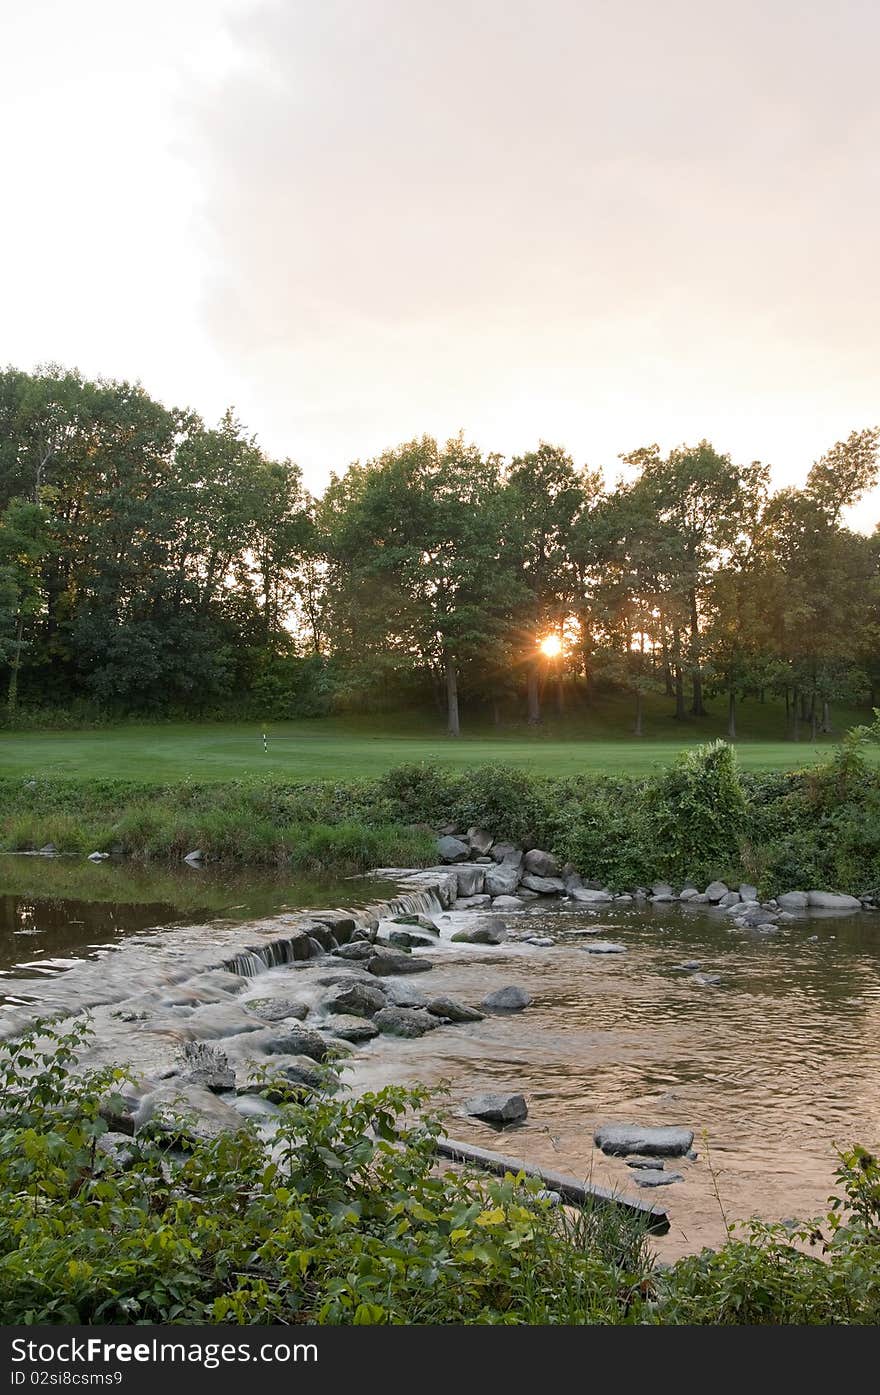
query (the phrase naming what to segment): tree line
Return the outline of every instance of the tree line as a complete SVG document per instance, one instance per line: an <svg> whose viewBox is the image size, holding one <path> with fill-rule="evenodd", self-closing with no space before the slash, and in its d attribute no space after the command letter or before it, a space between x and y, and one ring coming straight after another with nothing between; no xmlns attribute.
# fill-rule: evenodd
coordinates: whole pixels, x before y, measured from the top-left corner
<svg viewBox="0 0 880 1395"><path fill-rule="evenodd" d="M704 715L707 698L723 694L733 737L739 699L750 694L784 696L790 736L829 727L832 703L875 700L880 674L880 532L867 537L845 526L844 512L877 481L880 429L856 430L810 467L801 488L772 489L765 464L737 464L706 441L664 453L654 444L625 455L620 480L577 466L562 448L545 443L508 461L458 437L441 446L427 435L333 474L320 498L308 493L296 463L270 459L230 412L213 428L192 411L162 406L136 384L99 380L53 366L31 374L12 368L0 373L0 650L7 710L87 704L115 713L299 712L375 702L436 701L451 734L459 734L461 701L501 714L518 708L532 724L605 686L631 694L634 732L641 733L646 693L666 693L679 719Z"/></svg>

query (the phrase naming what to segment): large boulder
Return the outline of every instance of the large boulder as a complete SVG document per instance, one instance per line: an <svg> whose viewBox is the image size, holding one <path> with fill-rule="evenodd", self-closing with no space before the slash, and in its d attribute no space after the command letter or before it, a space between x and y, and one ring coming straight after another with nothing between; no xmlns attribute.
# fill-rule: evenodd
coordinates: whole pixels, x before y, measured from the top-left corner
<svg viewBox="0 0 880 1395"><path fill-rule="evenodd" d="M512 911L521 909L524 903L520 897L513 895L504 895L492 899L492 909L498 911Z"/></svg>
<svg viewBox="0 0 880 1395"><path fill-rule="evenodd" d="M202 1041L185 1042L181 1052L182 1064L182 1078L192 1084L201 1086L214 1093L226 1091L234 1089L236 1081L235 1072L230 1066L225 1052Z"/></svg>
<svg viewBox="0 0 880 1395"><path fill-rule="evenodd" d="M252 998L243 1001L242 1005L264 1022L275 1022L290 1018L303 1020L308 1014L308 1005L302 1001L281 995L276 996Z"/></svg>
<svg viewBox="0 0 880 1395"><path fill-rule="evenodd" d="M594 1135L594 1144L605 1153L616 1156L630 1154L660 1156L684 1156L691 1150L694 1136L693 1131L682 1127L648 1127L631 1124L606 1124L597 1129Z"/></svg>
<svg viewBox="0 0 880 1395"><path fill-rule="evenodd" d="M519 872L517 866L513 863L501 863L492 867L485 872L484 881L484 889L492 897L515 894L519 878Z"/></svg>
<svg viewBox="0 0 880 1395"><path fill-rule="evenodd" d="M507 929L501 920L497 918L487 917L476 926L463 929L454 933L451 937L451 942L484 945L497 945L503 943L508 937Z"/></svg>
<svg viewBox="0 0 880 1395"><path fill-rule="evenodd" d="M862 909L860 900L854 896L813 890L808 893L808 904L809 908L846 911L858 911Z"/></svg>
<svg viewBox="0 0 880 1395"><path fill-rule="evenodd" d="M436 943L436 936L433 940L426 935L419 935L407 930L398 929L388 932L388 941L391 945L404 948L421 948L430 947Z"/></svg>
<svg viewBox="0 0 880 1395"><path fill-rule="evenodd" d="M472 852L479 856L484 856L488 854L493 844L493 840L492 835L477 827L471 827L467 833L467 837L470 848Z"/></svg>
<svg viewBox="0 0 880 1395"><path fill-rule="evenodd" d="M565 893L565 884L561 878L548 876L543 876L533 873L526 873L522 878L520 884L527 889L542 895L559 895Z"/></svg>
<svg viewBox="0 0 880 1395"><path fill-rule="evenodd" d="M335 1014L327 1018L322 1025L323 1029L332 1035L347 1041L356 1043L368 1040L378 1035L379 1030L372 1021L364 1017L355 1015Z"/></svg>
<svg viewBox="0 0 880 1395"><path fill-rule="evenodd" d="M718 904L729 892L729 888L723 881L717 880L710 883L707 887L705 893L710 904Z"/></svg>
<svg viewBox="0 0 880 1395"><path fill-rule="evenodd" d="M514 865L518 868L523 864L523 854L521 849L508 842L501 842L495 844L491 850L491 857L497 864L508 863Z"/></svg>
<svg viewBox="0 0 880 1395"><path fill-rule="evenodd" d="M503 1013L514 1012L522 1010L531 1004L532 999L529 993L516 985L508 985L490 993L481 1001L480 1006L488 1011L496 1013Z"/></svg>
<svg viewBox="0 0 880 1395"><path fill-rule="evenodd" d="M323 1004L333 1014L353 1015L367 1018L372 1016L387 1004L386 992L377 985L356 982L342 988L328 997Z"/></svg>
<svg viewBox="0 0 880 1395"><path fill-rule="evenodd" d="M743 902L754 901L758 900L758 894L757 887L752 884L741 883L738 888L740 896Z"/></svg>
<svg viewBox="0 0 880 1395"><path fill-rule="evenodd" d="M417 1038L440 1025L438 1019L426 1011L404 1007L390 1006L382 1009L373 1020L382 1033L407 1038Z"/></svg>
<svg viewBox="0 0 880 1395"><path fill-rule="evenodd" d="M808 904L808 894L801 891L790 891L780 895L777 899L778 905L781 910L791 913L796 913L806 911Z"/></svg>
<svg viewBox="0 0 880 1395"><path fill-rule="evenodd" d="M483 893L484 888L485 872L483 867L478 865L469 865L456 867L457 887L457 897L467 897Z"/></svg>
<svg viewBox="0 0 880 1395"><path fill-rule="evenodd" d="M349 961L368 961L376 952L376 946L369 941L356 941L340 946L332 952L334 957Z"/></svg>
<svg viewBox="0 0 880 1395"><path fill-rule="evenodd" d="M454 863L466 860L470 855L470 849L468 844L455 837L447 835L438 838L437 843L438 854L444 863Z"/></svg>
<svg viewBox="0 0 880 1395"><path fill-rule="evenodd" d="M429 971L433 968L433 963L427 959L389 949L379 948L374 950L373 956L367 963L368 973L381 977L398 974L410 974Z"/></svg>
<svg viewBox="0 0 880 1395"><path fill-rule="evenodd" d="M558 876L559 866L556 857L551 853L538 849L532 849L526 852L524 859L524 868L526 872L542 877L554 878Z"/></svg>
<svg viewBox="0 0 880 1395"><path fill-rule="evenodd" d="M596 890L584 887L573 887L570 892L572 899L579 903L587 905L597 905L610 902L613 898L611 893L606 890Z"/></svg>
<svg viewBox="0 0 880 1395"><path fill-rule="evenodd" d="M322 1062L326 1059L330 1048L327 1042L317 1031L294 1022L289 1022L265 1042L265 1049L271 1054L305 1056L315 1061Z"/></svg>
<svg viewBox="0 0 880 1395"><path fill-rule="evenodd" d="M453 910L488 909L491 904L492 898L487 894L480 894L467 897L463 897L457 898L453 904Z"/></svg>
<svg viewBox="0 0 880 1395"><path fill-rule="evenodd" d="M444 996L438 996L428 1001L427 1010L431 1015L442 1018L454 1023L465 1023L479 1021L484 1019L484 1014L475 1009L466 1006L451 998Z"/></svg>
<svg viewBox="0 0 880 1395"><path fill-rule="evenodd" d="M502 1124L521 1121L527 1117L528 1110L524 1097L518 1093L502 1094L486 1093L468 1099L465 1103L465 1110L468 1115L493 1123Z"/></svg>

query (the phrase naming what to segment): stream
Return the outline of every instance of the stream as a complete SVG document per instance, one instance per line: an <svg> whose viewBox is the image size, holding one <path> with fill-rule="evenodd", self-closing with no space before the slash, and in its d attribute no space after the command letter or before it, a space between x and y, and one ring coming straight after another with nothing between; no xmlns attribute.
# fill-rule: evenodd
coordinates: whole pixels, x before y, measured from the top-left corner
<svg viewBox="0 0 880 1395"><path fill-rule="evenodd" d="M417 1081L449 1089L443 1103L450 1135L599 1183L668 1210L672 1230L653 1244L664 1259L724 1240L725 1217L800 1218L822 1212L834 1184L835 1145L880 1143L880 915L812 913L771 933L737 928L721 912L676 904L596 910L541 901L503 917L512 938L496 946L451 943L451 934L480 920L480 912L443 912L427 891L401 897L391 908L429 913L440 929L440 942L413 954L430 958L433 970L396 980L405 995L448 996L475 1007L491 989L517 983L534 999L524 1012L440 1028L414 1040L380 1036L353 1049L342 1077L355 1091ZM263 1037L239 1025L249 997L295 990L318 1027L327 971L358 972L325 955L296 964L285 960L291 929L314 907L374 907L394 894L393 885L369 879L303 885L283 876L187 870L181 874L107 866L87 867L2 858L0 867L0 1026L44 1006L57 1013L91 1008L96 1032L93 1060L136 1059L142 1070L166 1068L181 1040L207 1039L257 1058ZM609 1121L684 1125L694 1130L697 1160L669 1161L683 1181L641 1191L623 1160L606 1157L593 1147L593 1129ZM522 1092L529 1105L529 1118L500 1132L465 1115L462 1102L482 1090ZM595 939L616 942L623 953L589 953ZM219 967L238 976L234 990L218 986ZM528 932L553 941L541 948L515 938ZM119 1007L142 1012L136 1031Z"/></svg>

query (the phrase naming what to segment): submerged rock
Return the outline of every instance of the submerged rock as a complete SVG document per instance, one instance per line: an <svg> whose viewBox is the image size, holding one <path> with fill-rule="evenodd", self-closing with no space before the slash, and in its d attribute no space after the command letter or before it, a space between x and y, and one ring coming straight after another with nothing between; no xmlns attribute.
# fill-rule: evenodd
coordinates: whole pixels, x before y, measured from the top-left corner
<svg viewBox="0 0 880 1395"><path fill-rule="evenodd" d="M616 954L626 952L626 946L615 942L603 940L592 940L580 947L582 951L591 954L601 955Z"/></svg>
<svg viewBox="0 0 880 1395"><path fill-rule="evenodd" d="M633 1179L636 1185L643 1188L650 1188L663 1186L684 1180L683 1174L656 1169L642 1170Z"/></svg>
<svg viewBox="0 0 880 1395"><path fill-rule="evenodd" d="M513 985L508 985L490 993L482 1000L480 1006L491 1012L499 1013L520 1011L530 1005L532 1001L530 994L520 987Z"/></svg>
<svg viewBox="0 0 880 1395"><path fill-rule="evenodd" d="M392 945L408 948L420 948L431 947L434 942L425 935L419 935L403 930L395 930L388 933L388 942Z"/></svg>
<svg viewBox="0 0 880 1395"><path fill-rule="evenodd" d="M465 1110L468 1115L493 1123L506 1123L517 1122L526 1118L528 1110L524 1097L520 1093L502 1094L485 1093L468 1099L465 1103Z"/></svg>
<svg viewBox="0 0 880 1395"><path fill-rule="evenodd" d="M677 1126L640 1126L632 1124L606 1124L597 1129L594 1135L594 1144L607 1154L617 1156L633 1155L662 1157L683 1156L692 1148L694 1135L693 1130Z"/></svg>

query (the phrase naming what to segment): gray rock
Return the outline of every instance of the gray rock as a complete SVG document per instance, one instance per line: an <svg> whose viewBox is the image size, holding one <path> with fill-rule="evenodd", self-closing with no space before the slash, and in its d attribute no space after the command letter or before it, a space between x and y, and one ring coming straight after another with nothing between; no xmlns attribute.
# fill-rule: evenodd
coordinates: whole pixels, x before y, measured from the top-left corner
<svg viewBox="0 0 880 1395"><path fill-rule="evenodd" d="M470 849L468 845L457 838L447 835L437 839L437 851L443 863L455 863L467 859L470 854Z"/></svg>
<svg viewBox="0 0 880 1395"><path fill-rule="evenodd" d="M493 860L490 856L482 855L475 859L478 864L486 866L490 866L493 865Z"/></svg>
<svg viewBox="0 0 880 1395"><path fill-rule="evenodd" d="M436 941L425 935L420 935L404 930L393 930L388 935L388 941L391 945L409 948L418 948L431 947Z"/></svg>
<svg viewBox="0 0 880 1395"><path fill-rule="evenodd" d="M590 954L603 955L623 953L627 951L625 946L615 942L604 940L592 940L580 947L583 951Z"/></svg>
<svg viewBox="0 0 880 1395"><path fill-rule="evenodd" d="M290 1023L286 1025L266 1042L266 1049L271 1054L304 1056L321 1063L327 1058L329 1046L325 1038L311 1028Z"/></svg>
<svg viewBox="0 0 880 1395"><path fill-rule="evenodd" d="M543 878L557 878L559 870L558 861L551 853L538 849L531 849L525 853L524 862L525 872Z"/></svg>
<svg viewBox="0 0 880 1395"><path fill-rule="evenodd" d="M524 903L520 897L504 895L494 898L491 904L493 910L502 911L511 911L521 909Z"/></svg>
<svg viewBox="0 0 880 1395"><path fill-rule="evenodd" d="M479 1005L488 1011L499 1013L521 1011L532 1003L532 997L523 989L514 985L509 985L494 991L486 996Z"/></svg>
<svg viewBox="0 0 880 1395"><path fill-rule="evenodd" d="M542 895L559 895L565 893L565 885L561 878L547 877L532 873L526 873L522 878L520 884L528 890L534 891Z"/></svg>
<svg viewBox="0 0 880 1395"><path fill-rule="evenodd" d="M523 936L523 942L530 944L536 947L545 948L554 947L555 941L550 937L537 935Z"/></svg>
<svg viewBox="0 0 880 1395"><path fill-rule="evenodd" d="M685 902L695 899L698 894L697 888L686 888L680 893L679 900Z"/></svg>
<svg viewBox="0 0 880 1395"><path fill-rule="evenodd" d="M808 905L808 897L807 893L799 891L791 891L781 894L777 899L780 909L787 912L802 912L806 910Z"/></svg>
<svg viewBox="0 0 880 1395"><path fill-rule="evenodd" d="M376 947L369 941L361 940L340 946L332 952L334 957L349 961L367 961L376 954Z"/></svg>
<svg viewBox="0 0 880 1395"><path fill-rule="evenodd" d="M379 1034L379 1029L367 1018L360 1016L339 1014L328 1017L322 1024L322 1029L337 1037L347 1041L355 1043L371 1039Z"/></svg>
<svg viewBox="0 0 880 1395"><path fill-rule="evenodd" d="M416 989L409 979L387 979L384 985L387 989L387 1001L385 1006L400 1006L410 1008L427 1008L427 996Z"/></svg>
<svg viewBox="0 0 880 1395"><path fill-rule="evenodd" d="M614 899L615 904L631 904L633 901L633 896L627 893L622 893L615 896Z"/></svg>
<svg viewBox="0 0 880 1395"><path fill-rule="evenodd" d="M597 1129L594 1135L594 1144L605 1153L616 1156L631 1154L641 1156L667 1157L684 1156L692 1147L694 1135L692 1130L678 1126L641 1126L633 1124L606 1124Z"/></svg>
<svg viewBox="0 0 880 1395"><path fill-rule="evenodd" d="M468 830L467 835L469 845L471 850L479 855L487 855L492 847L494 841L491 835L485 831L476 827L473 827Z"/></svg>
<svg viewBox="0 0 880 1395"><path fill-rule="evenodd" d="M88 860L94 862L100 862L109 859L109 853L96 851L88 855Z"/></svg>
<svg viewBox="0 0 880 1395"><path fill-rule="evenodd" d="M56 855L58 850L55 844L50 842L45 845L38 851L41 856L51 857Z"/></svg>
<svg viewBox="0 0 880 1395"><path fill-rule="evenodd" d="M453 908L457 910L472 909L487 909L491 904L491 898L488 894L483 893L465 897L459 897L455 900Z"/></svg>
<svg viewBox="0 0 880 1395"><path fill-rule="evenodd" d="M737 918L737 923L742 926L748 928L760 927L768 923L773 924L777 917L776 913L768 911L760 906L748 907L743 914Z"/></svg>
<svg viewBox="0 0 880 1395"><path fill-rule="evenodd" d="M642 1170L633 1179L636 1185L643 1188L648 1188L664 1186L684 1180L683 1174L659 1169Z"/></svg>
<svg viewBox="0 0 880 1395"><path fill-rule="evenodd" d="M369 1018L386 1005L387 995L383 988L367 983L354 983L327 997L324 1006L333 1014L353 1015Z"/></svg>
<svg viewBox="0 0 880 1395"><path fill-rule="evenodd" d="M729 893L729 889L723 881L717 880L710 883L706 889L705 893L710 904L718 904Z"/></svg>
<svg viewBox="0 0 880 1395"><path fill-rule="evenodd" d="M491 856L497 864L508 863L513 864L518 868L522 865L523 857L522 850L510 843L501 842L495 844L491 851Z"/></svg>
<svg viewBox="0 0 880 1395"><path fill-rule="evenodd" d="M207 1141L226 1131L234 1131L242 1127L241 1117L231 1106L204 1087L196 1084L174 1080L161 1085L142 1099L137 1118L139 1128L149 1123L151 1128L177 1136L182 1141Z"/></svg>
<svg viewBox="0 0 880 1395"><path fill-rule="evenodd" d="M235 1072L230 1066L225 1052L202 1041L190 1041L183 1044L181 1052L181 1078L193 1084L201 1086L212 1092L221 1092L234 1089L236 1081Z"/></svg>
<svg viewBox="0 0 880 1395"><path fill-rule="evenodd" d="M701 961L689 960L673 967L681 970L688 971L700 970L701 966Z"/></svg>
<svg viewBox="0 0 880 1395"><path fill-rule="evenodd" d="M455 870L457 879L457 897L467 897L483 893L486 874L483 867L478 865L469 865L467 866L457 866Z"/></svg>
<svg viewBox="0 0 880 1395"><path fill-rule="evenodd" d="M265 1022L275 1022L290 1018L303 1020L308 1014L309 1009L307 1004L299 1000L279 995L279 996L245 999L241 1005Z"/></svg>
<svg viewBox="0 0 880 1395"><path fill-rule="evenodd" d="M438 1026L438 1020L429 1013L419 1009L391 1006L382 1009L373 1020L381 1032L385 1034L409 1038L419 1037Z"/></svg>
<svg viewBox="0 0 880 1395"><path fill-rule="evenodd" d="M508 939L508 932L506 926L497 918L488 918L473 927L463 929L454 933L451 937L451 942L485 945L499 945Z"/></svg>
<svg viewBox="0 0 880 1395"><path fill-rule="evenodd" d="M808 906L812 908L829 910L852 911L858 911L862 910L860 898L849 895L812 890L808 894Z"/></svg>
<svg viewBox="0 0 880 1395"><path fill-rule="evenodd" d="M717 904L723 908L731 908L740 904L741 900L739 892L734 891L730 891L723 896Z"/></svg>
<svg viewBox="0 0 880 1395"><path fill-rule="evenodd" d="M434 1016L447 1019L454 1023L466 1023L484 1020L484 1014L475 1009L466 1006L449 997L441 996L428 1000L427 1011Z"/></svg>
<svg viewBox="0 0 880 1395"><path fill-rule="evenodd" d="M379 948L375 950L373 956L367 963L367 969L370 974L381 977L399 974L410 974L429 971L433 968L433 963L428 959L390 949Z"/></svg>
<svg viewBox="0 0 880 1395"><path fill-rule="evenodd" d="M611 893L605 889L599 890L583 887L576 887L571 890L571 896L574 901L587 905L597 905L610 902L613 898Z"/></svg>
<svg viewBox="0 0 880 1395"><path fill-rule="evenodd" d="M131 1167L136 1159L138 1150L131 1137L127 1135L116 1131L109 1130L95 1138L95 1144L96 1150L103 1155L108 1164L119 1170L123 1170Z"/></svg>
<svg viewBox="0 0 880 1395"><path fill-rule="evenodd" d="M660 1158L655 1158L634 1156L626 1159L626 1165L632 1169L641 1171L648 1170L664 1170L664 1161Z"/></svg>
<svg viewBox="0 0 880 1395"><path fill-rule="evenodd" d="M758 894L757 887L751 884L741 883L738 888L740 896L743 901L753 901L758 899Z"/></svg>
<svg viewBox="0 0 880 1395"><path fill-rule="evenodd" d="M512 863L501 863L486 871L484 878L484 889L492 897L515 894L519 878L518 868Z"/></svg>
<svg viewBox="0 0 880 1395"><path fill-rule="evenodd" d="M721 982L721 976L716 974L695 973L692 977L692 981L700 986L715 986Z"/></svg>
<svg viewBox="0 0 880 1395"><path fill-rule="evenodd" d="M191 865L201 864L204 860L204 853L199 849L195 849L184 856L183 861Z"/></svg>
<svg viewBox="0 0 880 1395"><path fill-rule="evenodd" d="M519 1093L503 1094L486 1093L468 1099L465 1103L465 1110L468 1115L489 1122L501 1124L521 1121L527 1117L528 1110L524 1097Z"/></svg>

